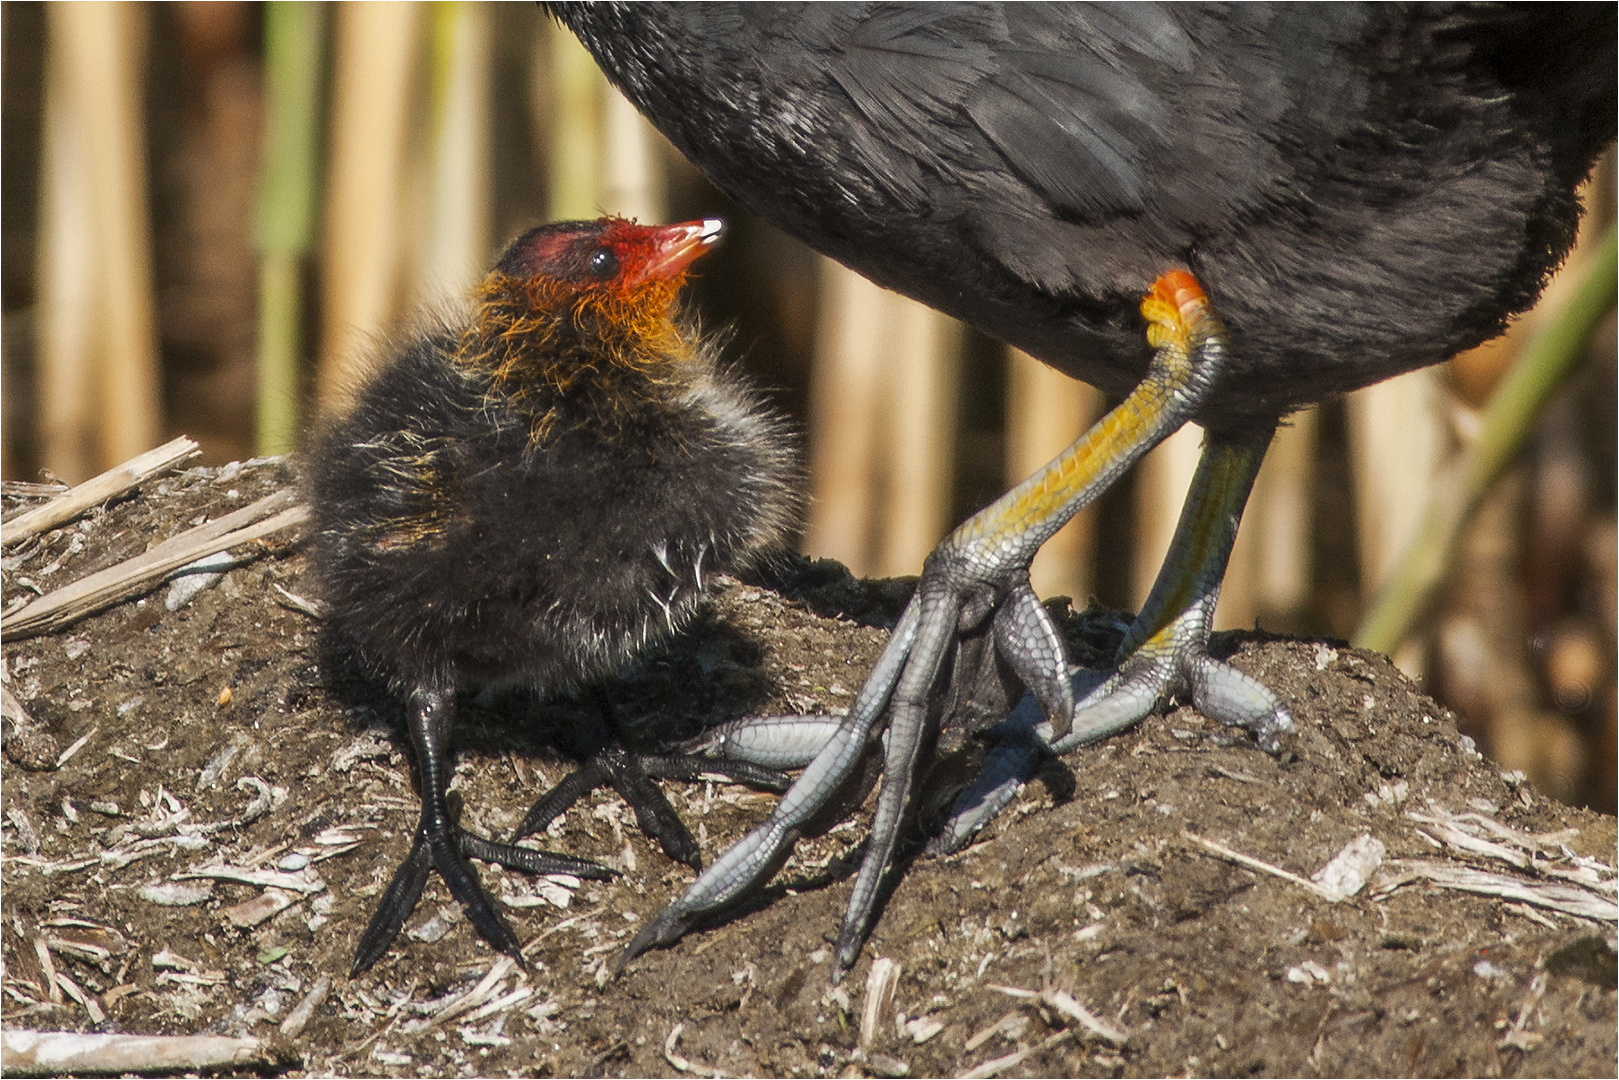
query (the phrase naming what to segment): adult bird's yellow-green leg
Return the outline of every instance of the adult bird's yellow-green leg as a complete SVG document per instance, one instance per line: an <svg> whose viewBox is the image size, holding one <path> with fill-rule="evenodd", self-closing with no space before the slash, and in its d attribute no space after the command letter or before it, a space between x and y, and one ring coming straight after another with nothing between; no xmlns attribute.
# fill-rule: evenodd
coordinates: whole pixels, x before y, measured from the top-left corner
<svg viewBox="0 0 1619 1080"><path fill-rule="evenodd" d="M1261 747L1273 753L1294 724L1286 707L1260 682L1207 655L1207 645L1221 584L1243 510L1275 427L1273 421L1242 430L1209 432L1166 558L1147 600L1121 644L1117 669L1076 704L1069 732L1059 738L1050 719L1040 721L1023 702L997 731L999 741L928 847L932 854L946 854L959 849L1003 809L1048 753L1062 754L1139 723L1164 697L1185 692L1204 715L1252 731ZM1074 681L1094 682L1094 672L1078 671Z"/></svg>
<svg viewBox="0 0 1619 1080"><path fill-rule="evenodd" d="M1209 432L1169 550L1149 596L1121 646L1118 672L1077 706L1074 724L1065 737L1051 731L1052 749L1060 753L1139 720L1167 695L1188 692L1196 709L1215 720L1252 731L1260 746L1273 754L1294 724L1286 707L1258 681L1206 655L1220 589L1243 510L1275 428L1273 421L1242 430Z"/></svg>
<svg viewBox="0 0 1619 1080"><path fill-rule="evenodd" d="M888 732L883 783L869 844L840 934L837 976L853 962L869 924L881 877L889 865L926 728L927 705L959 637L988 628L996 649L1040 701L1056 738L1067 734L1074 706L1068 668L1056 628L1029 586L1028 565L1044 541L1192 414L1222 372L1227 352L1224 330L1193 276L1174 270L1157 280L1141 307L1155 353L1146 376L1129 397L1044 468L958 527L928 558L917 591L847 717L762 825L717 859L703 875L632 940L619 965L651 947L676 941L695 921L728 905L779 866L803 827L838 796L886 715Z"/></svg>

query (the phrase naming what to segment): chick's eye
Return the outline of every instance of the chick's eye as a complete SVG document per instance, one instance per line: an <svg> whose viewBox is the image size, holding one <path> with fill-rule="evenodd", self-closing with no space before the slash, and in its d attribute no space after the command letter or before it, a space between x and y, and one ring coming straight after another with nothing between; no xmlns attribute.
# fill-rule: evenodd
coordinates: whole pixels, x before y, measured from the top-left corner
<svg viewBox="0 0 1619 1080"><path fill-rule="evenodd" d="M611 250L604 248L599 248L589 256L587 264L588 271L593 277L605 279L616 275L619 269L619 261Z"/></svg>

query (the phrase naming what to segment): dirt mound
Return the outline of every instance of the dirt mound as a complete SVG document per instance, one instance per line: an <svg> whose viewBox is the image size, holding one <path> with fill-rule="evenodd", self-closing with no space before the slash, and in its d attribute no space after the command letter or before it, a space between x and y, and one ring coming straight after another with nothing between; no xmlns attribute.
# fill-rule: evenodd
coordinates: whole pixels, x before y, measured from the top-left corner
<svg viewBox="0 0 1619 1080"><path fill-rule="evenodd" d="M394 704L323 655L297 548L276 544L171 611L166 587L52 635L6 643L7 687L25 711L4 772L4 1027L264 1036L296 1075L667 1075L679 1070L767 1075L1394 1075L1612 1075L1615 1067L1614 820L1551 802L1476 754L1445 713L1380 657L1333 644L1233 634L1223 642L1238 667L1264 678L1292 708L1300 730L1292 755L1272 759L1246 738L1181 707L1049 767L972 847L950 858L916 857L890 899L859 965L838 991L828 987L831 944L861 850L861 819L804 843L765 893L732 919L636 961L615 981L605 969L629 936L692 878L643 838L617 796L599 792L566 817L544 844L621 868L613 882L542 881L479 866L527 946L524 972L479 943L435 879L401 941L371 974L347 980L353 945L409 840L418 808ZM822 711L848 705L909 593L910 582L855 582L833 564L788 560L759 582L729 583L692 629L610 689L619 712L648 740L757 712ZM285 467L273 462L179 474L6 556L6 598L54 589L288 484ZM583 701L512 699L479 707L461 732L456 784L472 829L501 835L569 765L555 745L593 714ZM773 797L723 783L664 784L711 858L765 815ZM1066 613L1077 657L1103 657L1118 631L1112 612ZM280 1035L284 1020L313 994L319 1003L295 1035ZM14 762L50 754L68 758L59 768L28 772ZM1345 874L1309 880L1347 847Z"/></svg>

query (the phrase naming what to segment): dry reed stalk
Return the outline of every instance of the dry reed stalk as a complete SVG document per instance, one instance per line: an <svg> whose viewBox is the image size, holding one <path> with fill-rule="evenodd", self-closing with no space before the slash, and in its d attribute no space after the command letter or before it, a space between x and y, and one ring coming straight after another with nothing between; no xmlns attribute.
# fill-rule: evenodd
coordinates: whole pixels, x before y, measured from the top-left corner
<svg viewBox="0 0 1619 1080"><path fill-rule="evenodd" d="M1203 433L1199 426L1187 424L1146 455L1135 468L1136 504L1135 542L1132 546L1132 602L1138 609L1148 596L1166 555L1200 455ZM1222 590L1222 597L1243 590L1240 586Z"/></svg>
<svg viewBox="0 0 1619 1080"><path fill-rule="evenodd" d="M415 65L420 39L421 9L419 4L367 2L341 5L335 9L334 74L323 261L323 325L317 377L317 393L323 406L336 404L361 375L366 341L386 330L398 310L400 298L400 202Z"/></svg>
<svg viewBox="0 0 1619 1080"><path fill-rule="evenodd" d="M924 559L951 527L956 421L962 335L960 325L948 317L905 297L883 290L878 293L884 309L885 394L888 416L884 475L886 483L876 565L879 576L919 574Z"/></svg>
<svg viewBox="0 0 1619 1080"><path fill-rule="evenodd" d="M96 282L92 303L100 309L94 394L99 428L99 463L103 466L129 458L155 443L162 426L148 222L142 101L146 8L100 1L47 7L50 47L60 67L59 74L83 142L90 200L88 226L94 253L90 266Z"/></svg>
<svg viewBox="0 0 1619 1080"><path fill-rule="evenodd" d="M423 257L416 291L423 299L467 294L480 279L490 259L492 240L491 70L493 15L484 4L457 2L434 5L430 18L430 141L426 171L431 178Z"/></svg>
<svg viewBox="0 0 1619 1080"><path fill-rule="evenodd" d="M297 503L297 493L288 487L232 513L187 531L113 567L91 574L9 613L0 622L0 634L8 640L54 632L86 616L143 594L176 570L210 554L252 542L308 519L308 508Z"/></svg>
<svg viewBox="0 0 1619 1080"><path fill-rule="evenodd" d="M549 216L554 220L588 219L598 215L601 194L604 88L607 82L593 59L573 35L548 24L549 45L547 66L550 110L549 145Z"/></svg>
<svg viewBox="0 0 1619 1080"><path fill-rule="evenodd" d="M11 546L72 519L86 511L197 455L200 451L197 443L184 435L161 446L141 454L65 492L57 497L6 522L0 544Z"/></svg>
<svg viewBox="0 0 1619 1080"><path fill-rule="evenodd" d="M55 21L63 12L54 6L46 11L49 25L44 78L38 251L36 273L41 442L44 467L73 483L97 471L99 428L95 388L104 328L103 283L98 266L93 161L86 119L68 53L73 43Z"/></svg>
<svg viewBox="0 0 1619 1080"><path fill-rule="evenodd" d="M877 518L878 464L883 445L881 430L885 385L881 290L830 259L822 259L809 418L809 469L812 496L808 511L804 543L805 552L842 561L857 575L869 575L874 569L872 536Z"/></svg>

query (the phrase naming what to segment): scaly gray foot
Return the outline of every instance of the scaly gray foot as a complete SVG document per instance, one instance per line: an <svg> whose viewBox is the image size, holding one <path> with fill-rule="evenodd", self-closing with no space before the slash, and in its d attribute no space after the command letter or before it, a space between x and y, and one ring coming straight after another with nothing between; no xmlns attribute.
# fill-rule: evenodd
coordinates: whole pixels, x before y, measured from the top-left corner
<svg viewBox="0 0 1619 1080"><path fill-rule="evenodd" d="M838 798L874 738L887 728L883 781L867 849L838 939L835 979L853 963L864 940L910 799L917 762L924 745L936 733L927 708L944 683L947 662L961 640L988 634L996 654L1010 666L1039 701L1055 740L1068 736L1075 705L1062 644L1053 621L1028 584L1028 565L1043 542L1147 451L1185 422L1217 377L1225 354L1224 333L1191 275L1177 271L1161 277L1142 306L1156 352L1146 378L1128 398L1054 461L959 527L928 557L918 588L851 711L764 823L722 856L628 945L619 966L648 948L674 942L696 921L719 911L777 869L808 822Z"/></svg>

